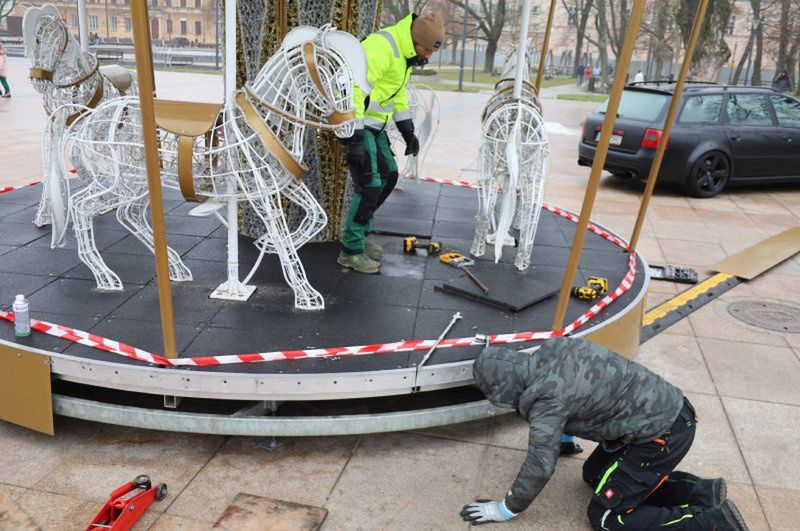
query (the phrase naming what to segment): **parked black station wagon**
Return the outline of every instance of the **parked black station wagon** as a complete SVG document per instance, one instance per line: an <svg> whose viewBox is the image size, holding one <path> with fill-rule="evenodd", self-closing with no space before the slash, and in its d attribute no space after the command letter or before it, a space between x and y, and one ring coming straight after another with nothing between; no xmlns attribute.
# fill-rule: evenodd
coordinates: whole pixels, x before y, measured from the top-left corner
<svg viewBox="0 0 800 531"><path fill-rule="evenodd" d="M771 89L756 87L725 86L703 83L687 83L682 95L677 119L673 127L658 178L659 182L680 184L688 194L698 197L713 197L731 183L782 182L800 179L800 101ZM661 136L668 107L675 87L674 83L632 83L624 89L604 169L619 177L647 179L657 144ZM585 120L579 148L579 164L586 167L592 164L607 102Z"/></svg>

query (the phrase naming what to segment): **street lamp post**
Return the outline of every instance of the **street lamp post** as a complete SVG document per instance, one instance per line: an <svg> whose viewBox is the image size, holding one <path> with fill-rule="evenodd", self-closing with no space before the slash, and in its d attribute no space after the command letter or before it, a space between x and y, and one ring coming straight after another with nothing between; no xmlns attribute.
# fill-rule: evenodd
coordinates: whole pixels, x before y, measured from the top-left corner
<svg viewBox="0 0 800 531"><path fill-rule="evenodd" d="M460 92L463 91L463 82L464 70L465 54L467 34L467 4L465 1L464 8L463 20L462 33L462 46L460 63L458 91Z"/></svg>

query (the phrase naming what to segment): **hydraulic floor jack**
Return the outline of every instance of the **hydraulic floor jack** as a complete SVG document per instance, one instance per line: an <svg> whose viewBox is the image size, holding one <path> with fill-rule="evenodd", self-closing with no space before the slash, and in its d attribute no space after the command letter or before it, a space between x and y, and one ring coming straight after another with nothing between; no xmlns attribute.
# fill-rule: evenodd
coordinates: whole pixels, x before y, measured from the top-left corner
<svg viewBox="0 0 800 531"><path fill-rule="evenodd" d="M167 485L163 483L153 487L150 478L145 475L140 475L132 481L115 490L109 495L109 499L97 515L87 527L85 531L95 531L109 529L116 531L130 530L152 503L157 500L163 500L167 494Z"/></svg>

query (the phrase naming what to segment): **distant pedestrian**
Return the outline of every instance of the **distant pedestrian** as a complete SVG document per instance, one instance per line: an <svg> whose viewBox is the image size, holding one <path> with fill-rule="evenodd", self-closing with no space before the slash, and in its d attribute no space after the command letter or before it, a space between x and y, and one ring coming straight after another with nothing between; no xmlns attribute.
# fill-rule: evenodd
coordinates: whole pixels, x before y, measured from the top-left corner
<svg viewBox="0 0 800 531"><path fill-rule="evenodd" d="M577 79L577 86L581 88L583 80L585 65L581 64L576 68L575 75Z"/></svg>
<svg viewBox="0 0 800 531"><path fill-rule="evenodd" d="M645 81L645 78L643 72L639 69L634 78L634 83L640 83Z"/></svg>
<svg viewBox="0 0 800 531"><path fill-rule="evenodd" d="M601 75L601 69L599 65L598 65L594 67L593 71L593 75L596 80L599 80Z"/></svg>
<svg viewBox="0 0 800 531"><path fill-rule="evenodd" d="M4 98L10 98L11 96L10 88L7 81L7 70L6 66L7 62L7 51L5 47L1 41L0 43L0 83L2 86L4 91L1 97Z"/></svg>
<svg viewBox="0 0 800 531"><path fill-rule="evenodd" d="M772 83L772 88L780 92L785 93L791 92L792 88L792 83L790 79L786 70L780 70L777 74Z"/></svg>

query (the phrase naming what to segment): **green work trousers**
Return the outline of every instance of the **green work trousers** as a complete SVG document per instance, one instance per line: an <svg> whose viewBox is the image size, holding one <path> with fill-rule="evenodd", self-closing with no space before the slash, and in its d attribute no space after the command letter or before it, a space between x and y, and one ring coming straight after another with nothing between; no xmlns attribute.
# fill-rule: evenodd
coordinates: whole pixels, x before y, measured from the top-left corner
<svg viewBox="0 0 800 531"><path fill-rule="evenodd" d="M350 166L350 173L354 183L354 190L343 233L342 240L343 251L348 254L360 254L364 252L366 236L371 229L374 213L388 197L396 185L398 177L398 168L389 144L388 136L385 130L378 131L367 127L364 131L364 144L366 155L366 161L363 167Z"/></svg>

